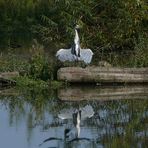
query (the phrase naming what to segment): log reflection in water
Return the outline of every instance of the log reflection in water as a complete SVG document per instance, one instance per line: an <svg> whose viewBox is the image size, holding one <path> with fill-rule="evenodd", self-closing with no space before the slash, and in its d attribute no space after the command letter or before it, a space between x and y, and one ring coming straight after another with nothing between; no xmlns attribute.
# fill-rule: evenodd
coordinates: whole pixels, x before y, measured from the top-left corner
<svg viewBox="0 0 148 148"><path fill-rule="evenodd" d="M104 87L86 87L72 86L65 89L63 89L63 88L58 91L58 95L59 99L64 100L71 101L88 100L108 100L125 99L147 99L148 95L148 86L144 86L141 85L137 86L122 86Z"/></svg>

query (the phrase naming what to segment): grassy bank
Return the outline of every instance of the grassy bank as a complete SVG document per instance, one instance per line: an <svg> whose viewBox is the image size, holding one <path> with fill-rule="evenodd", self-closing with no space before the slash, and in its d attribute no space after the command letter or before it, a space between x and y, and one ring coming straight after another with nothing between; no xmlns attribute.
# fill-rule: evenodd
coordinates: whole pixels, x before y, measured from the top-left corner
<svg viewBox="0 0 148 148"><path fill-rule="evenodd" d="M30 57L26 58L18 57L18 55L13 54L10 49L7 55L5 55L1 54L0 59L0 72L5 72L18 71L20 74L20 76L16 78L15 78L17 86L22 87L33 87L40 88L44 89L50 87L54 89L55 88L61 87L63 85L62 82L57 82L56 79L56 72L57 68L56 62L52 61L45 53L42 46L36 42L36 39L30 49Z"/></svg>
<svg viewBox="0 0 148 148"><path fill-rule="evenodd" d="M49 89L47 88L56 89L62 87L66 84L62 83L64 82L60 82L55 80L49 80L45 81L40 79L34 79L27 76L21 76L17 78L15 78L17 86L16 84L17 87L22 87L27 88L25 87L29 88L42 89Z"/></svg>
<svg viewBox="0 0 148 148"><path fill-rule="evenodd" d="M17 82L17 86L22 87L33 87L45 89L49 87L55 89L53 88L58 88L67 85L67 84L60 82L58 82L56 78L57 72L57 71L60 67L75 66L82 66L81 63L77 63L77 65L74 63L65 62L64 64L58 62L55 56L49 55L45 53L44 47L35 40L34 41L34 42L29 50L30 51L29 55L31 55L27 58L17 57L19 56L13 53L12 54L12 50L8 50L8 54L6 55L1 54L0 57L0 72L18 71L20 73L20 77L19 77L15 79ZM107 53L103 52L103 51L99 53L99 61L95 54L93 60L91 64L93 65L100 66L99 63L101 61L106 61L110 63L113 67L148 67L148 55L147 48L148 50L148 45L143 43L143 39L140 44L137 44L136 49L133 51L129 52L125 54L124 52L122 53L113 52Z"/></svg>

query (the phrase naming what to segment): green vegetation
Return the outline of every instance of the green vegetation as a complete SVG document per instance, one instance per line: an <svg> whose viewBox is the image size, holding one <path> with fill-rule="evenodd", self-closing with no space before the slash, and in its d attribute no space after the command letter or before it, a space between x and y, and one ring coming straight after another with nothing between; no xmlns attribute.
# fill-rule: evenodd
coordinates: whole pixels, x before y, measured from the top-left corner
<svg viewBox="0 0 148 148"><path fill-rule="evenodd" d="M56 80L52 81L50 80L46 81L39 79L29 78L31 77L25 76L21 76L17 78L15 78L15 79L17 83L16 83L17 85L16 86L18 87L32 89L32 88L35 89L48 89L48 88L52 89L56 89L64 86L68 84L62 83L64 82L54 81Z"/></svg>
<svg viewBox="0 0 148 148"><path fill-rule="evenodd" d="M8 50L8 54L7 55L2 53L0 56L0 72L13 71L17 71L21 72L25 71L25 72L29 71L29 64L27 60L23 59L18 56L14 54L13 54L11 50Z"/></svg>
<svg viewBox="0 0 148 148"><path fill-rule="evenodd" d="M148 16L148 8L146 0L134 1L136 0L95 0L91 1L85 0L40 0L36 1L32 0L0 0L0 49L9 49L7 55L3 56L2 51L0 57L0 71L18 71L24 76L24 79L31 79L34 81L40 80L46 82L56 79L56 71L61 65L57 63L53 57L57 49L70 47L69 43L73 41L74 32L73 29L75 23L79 24L81 28L80 36L81 40L81 47L83 48L87 47L92 49L94 53L93 62L92 64L98 64L102 60L107 61L114 66L129 67L148 67ZM20 58L13 53L14 48L24 48L21 50L25 50L26 46L29 46L31 55L27 60ZM49 55L46 54L43 48L48 49ZM39 41L34 40L34 44L32 45L33 38L35 38ZM62 65L70 65L68 64L70 63Z"/></svg>
<svg viewBox="0 0 148 148"><path fill-rule="evenodd" d="M19 36L20 39L25 34L27 34L27 38L34 36L36 37L45 44L49 45L49 43L52 43L65 46L72 42L73 36L73 29L74 23L78 23L82 26L81 35L82 47L88 47L92 48L94 52L102 50L108 53L111 50L116 50L119 52L122 50L135 50L136 46L140 43L142 38L147 38L148 24L148 16L146 15L148 12L147 0L142 0L138 1L132 0L95 0L91 1L85 0L41 0L36 1L32 0L0 0L0 17L1 23L0 28L1 40L1 44L5 44L10 47L19 44L19 40L17 40L16 36Z"/></svg>
<svg viewBox="0 0 148 148"><path fill-rule="evenodd" d="M138 1L132 0L109 0L111 1L105 0L95 1L78 0L74 1L70 0L41 0L37 1L31 0L21 0L23 1L15 0L1 0L0 2L1 18L2 22L1 26L1 30L4 33L8 33L13 34L13 32L26 31L33 31L34 27L41 30L37 31L44 39L47 35L48 40L54 40L56 41L62 39L64 36L67 41L70 37L64 33L68 33L70 35L72 31L73 23L77 22L82 25L84 29L83 29L82 33L84 37L88 37L84 40L90 41L90 43L95 42L95 44L91 44L92 46L105 43L104 45L113 43L117 43L128 42L133 39L132 37L133 35L136 39L136 35L142 33L138 31L145 31L147 26L146 24L147 20L147 4L145 0Z"/></svg>
<svg viewBox="0 0 148 148"><path fill-rule="evenodd" d="M0 68L0 72L17 71L20 73L20 77L14 79L17 81L17 86L26 87L33 87L37 89L45 89L49 87L53 88L53 89L61 87L63 83L61 82L55 81L56 65L50 58L45 55L43 48L35 39L31 49L30 50L30 58L26 59L19 58L14 54L10 52L9 53L7 56L3 55L1 55L0 62L1 67Z"/></svg>
<svg viewBox="0 0 148 148"><path fill-rule="evenodd" d="M46 82L42 80L39 80L41 79L36 80L32 78L26 77L28 76L22 76L24 77L21 76L15 79L17 82L17 86L22 87L32 87L36 89L40 89L40 88L45 89L48 87L48 83L50 82Z"/></svg>

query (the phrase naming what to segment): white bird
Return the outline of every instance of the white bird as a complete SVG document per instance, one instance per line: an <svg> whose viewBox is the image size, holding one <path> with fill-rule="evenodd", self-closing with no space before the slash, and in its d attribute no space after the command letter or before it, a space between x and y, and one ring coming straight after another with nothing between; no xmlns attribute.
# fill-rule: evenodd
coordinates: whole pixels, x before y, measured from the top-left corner
<svg viewBox="0 0 148 148"><path fill-rule="evenodd" d="M92 49L81 49L80 44L80 40L78 35L78 31L79 27L80 26L76 25L75 30L75 34L74 43L70 49L61 49L57 51L56 56L58 59L59 60L62 62L69 61L71 62L76 61L82 61L86 63L87 64L89 64L90 63L92 59L93 53L91 50Z"/></svg>

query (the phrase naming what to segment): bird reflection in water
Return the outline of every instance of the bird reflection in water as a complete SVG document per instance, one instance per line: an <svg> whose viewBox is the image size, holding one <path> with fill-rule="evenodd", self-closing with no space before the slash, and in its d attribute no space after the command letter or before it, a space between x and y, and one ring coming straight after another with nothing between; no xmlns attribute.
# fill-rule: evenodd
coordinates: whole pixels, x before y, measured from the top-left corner
<svg viewBox="0 0 148 148"><path fill-rule="evenodd" d="M73 141L74 139L77 140L78 140L78 139L80 135L80 128L81 114L81 110L76 109L74 113L72 114L74 127L72 129L66 128L65 127L64 135L65 139L69 141Z"/></svg>
<svg viewBox="0 0 148 148"><path fill-rule="evenodd" d="M71 143L71 142L84 140L87 141L91 141L91 139L89 138L84 137L80 137L80 133L81 129L80 126L81 120L83 120L87 118L91 118L94 114L94 112L92 106L88 105L84 106L86 107L79 108L75 108L65 109L61 110L59 114L58 113L58 118L64 120L72 119L73 123L73 126L69 128L66 127L69 125L66 125L64 132L64 139L55 137L51 137L43 141L39 146L41 146L43 143L55 140L59 141L63 141L67 143Z"/></svg>
<svg viewBox="0 0 148 148"><path fill-rule="evenodd" d="M88 105L84 107L79 109L75 109L76 110L72 111L73 109L69 110L73 112L69 112L69 114L67 109L67 111L64 115L64 113L59 114L59 118L63 119L67 119L72 117L73 123L74 126L71 128L65 128L64 136L66 140L66 141L70 142L82 140L90 140L89 138L81 137L80 136L80 127L81 119L90 118L94 115L94 112L91 106L89 105Z"/></svg>

